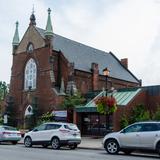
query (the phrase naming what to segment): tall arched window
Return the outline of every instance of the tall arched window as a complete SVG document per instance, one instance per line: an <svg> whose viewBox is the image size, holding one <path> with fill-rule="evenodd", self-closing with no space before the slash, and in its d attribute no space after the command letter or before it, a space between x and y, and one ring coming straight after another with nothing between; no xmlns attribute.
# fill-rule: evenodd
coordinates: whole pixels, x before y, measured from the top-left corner
<svg viewBox="0 0 160 160"><path fill-rule="evenodd" d="M25 72L24 76L25 74L24 79L24 88L25 90L32 89L36 89L36 85L37 71L37 67L35 62L34 59L31 58L27 63L25 67Z"/></svg>

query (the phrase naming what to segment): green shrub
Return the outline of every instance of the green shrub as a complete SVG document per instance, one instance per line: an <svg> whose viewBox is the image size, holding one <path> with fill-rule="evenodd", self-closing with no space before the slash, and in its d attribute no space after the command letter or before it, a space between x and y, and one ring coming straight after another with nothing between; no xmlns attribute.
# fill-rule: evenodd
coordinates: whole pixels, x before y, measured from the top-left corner
<svg viewBox="0 0 160 160"><path fill-rule="evenodd" d="M124 128L129 125L129 122L127 116L124 114L123 114L120 121L120 127L121 129Z"/></svg>
<svg viewBox="0 0 160 160"><path fill-rule="evenodd" d="M159 107L158 105L157 110L153 116L153 120L155 120L159 121L160 119L160 105Z"/></svg>

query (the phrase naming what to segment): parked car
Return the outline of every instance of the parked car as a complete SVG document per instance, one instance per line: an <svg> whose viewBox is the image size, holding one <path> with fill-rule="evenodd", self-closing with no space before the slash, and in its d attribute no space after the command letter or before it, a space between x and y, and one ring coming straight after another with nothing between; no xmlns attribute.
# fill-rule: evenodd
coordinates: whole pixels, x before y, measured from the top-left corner
<svg viewBox="0 0 160 160"><path fill-rule="evenodd" d="M58 149L62 146L66 146L67 145L71 148L69 149L73 149L77 148L77 145L81 143L81 138L80 131L76 125L71 123L53 122L47 122L49 123L45 123L35 128L31 131L26 133L24 137L24 144L26 147L30 147L33 145L42 145L43 147L47 147L50 145L51 145L53 149Z"/></svg>
<svg viewBox="0 0 160 160"><path fill-rule="evenodd" d="M17 144L17 143L21 138L21 132L19 131L15 128L10 126L2 125L0 127L0 142L11 142L13 144Z"/></svg>
<svg viewBox="0 0 160 160"><path fill-rule="evenodd" d="M126 154L130 154L132 152L136 150L151 150L156 151L159 155L160 153L160 122L155 122L151 121L153 122L139 122L132 124L118 132L114 132L106 135L103 140L103 145L106 150L109 154L116 154L120 151L122 151Z"/></svg>

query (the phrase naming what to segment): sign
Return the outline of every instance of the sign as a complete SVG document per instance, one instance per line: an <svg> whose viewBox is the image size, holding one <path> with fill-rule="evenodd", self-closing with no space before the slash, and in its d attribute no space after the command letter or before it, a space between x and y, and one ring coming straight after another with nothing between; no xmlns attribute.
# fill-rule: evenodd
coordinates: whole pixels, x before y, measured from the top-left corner
<svg viewBox="0 0 160 160"><path fill-rule="evenodd" d="M4 120L3 118L4 122L4 124L7 124L8 122L8 117L6 113L4 116Z"/></svg>
<svg viewBox="0 0 160 160"><path fill-rule="evenodd" d="M55 117L67 117L67 111L66 110L62 110L60 111L54 111L52 112Z"/></svg>

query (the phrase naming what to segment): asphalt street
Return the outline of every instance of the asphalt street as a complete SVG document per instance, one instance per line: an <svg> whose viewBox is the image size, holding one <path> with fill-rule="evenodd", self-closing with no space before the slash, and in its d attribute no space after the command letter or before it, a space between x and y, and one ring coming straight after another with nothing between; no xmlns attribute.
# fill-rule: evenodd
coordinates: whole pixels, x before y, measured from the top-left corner
<svg viewBox="0 0 160 160"><path fill-rule="evenodd" d="M96 160L100 159L101 160L149 160L160 159L158 155L150 154L152 155L135 154L128 156L127 156L123 154L114 155L110 155L105 152L105 150L97 150L81 149L71 150L67 148L63 148L59 150L54 150L50 148L43 148L39 146L40 147L25 148L24 145L20 144L16 145L5 144L1 144L0 147L0 160Z"/></svg>

